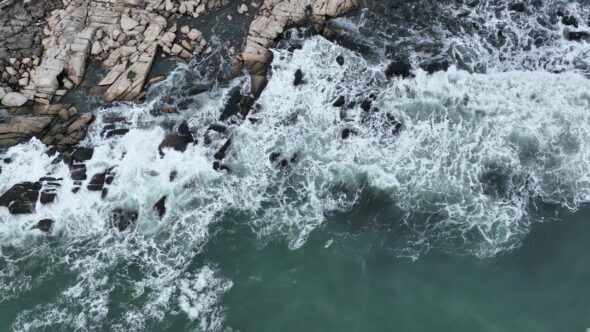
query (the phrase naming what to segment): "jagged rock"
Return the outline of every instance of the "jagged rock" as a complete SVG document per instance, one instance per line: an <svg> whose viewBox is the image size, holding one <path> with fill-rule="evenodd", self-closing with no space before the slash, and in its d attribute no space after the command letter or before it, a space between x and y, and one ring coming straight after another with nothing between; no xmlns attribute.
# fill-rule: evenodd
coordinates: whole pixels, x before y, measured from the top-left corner
<svg viewBox="0 0 590 332"><path fill-rule="evenodd" d="M51 233L53 227L54 221L50 219L42 219L34 225L31 229L37 229L45 233Z"/></svg>
<svg viewBox="0 0 590 332"><path fill-rule="evenodd" d="M243 14L247 12L248 12L248 6L246 4L242 3L238 8L238 12L241 14Z"/></svg>
<svg viewBox="0 0 590 332"><path fill-rule="evenodd" d="M515 2L517 3L513 3L509 4L509 10L519 12L524 12L526 9L526 7L524 3L520 2Z"/></svg>
<svg viewBox="0 0 590 332"><path fill-rule="evenodd" d="M22 94L17 92L10 92L5 95L2 99L1 103L5 106L10 107L19 107L25 104L28 100L28 98Z"/></svg>
<svg viewBox="0 0 590 332"><path fill-rule="evenodd" d="M123 31L128 31L133 29L139 25L139 22L138 22L131 18L127 15L121 15L120 24Z"/></svg>
<svg viewBox="0 0 590 332"><path fill-rule="evenodd" d="M167 196L164 196L154 204L154 209L157 215L160 219L165 215L166 211L166 202Z"/></svg>
<svg viewBox="0 0 590 332"><path fill-rule="evenodd" d="M177 133L167 135L163 141L158 148L161 156L165 155L164 154L164 148L171 148L175 150L180 152L184 152L188 144L194 142L194 140L186 122L183 122L179 127Z"/></svg>
<svg viewBox="0 0 590 332"><path fill-rule="evenodd" d="M43 185L39 182L23 182L15 185L3 194L0 197L0 205L7 207L11 214L29 214L35 212L35 206L39 196L39 192Z"/></svg>
<svg viewBox="0 0 590 332"><path fill-rule="evenodd" d="M188 38L193 41L200 41L203 37L203 36L202 32L194 28L192 30L191 28L189 32L187 35Z"/></svg>
<svg viewBox="0 0 590 332"><path fill-rule="evenodd" d="M346 100L344 96L339 96L335 102L333 104L334 107L341 107L345 105Z"/></svg>
<svg viewBox="0 0 590 332"><path fill-rule="evenodd" d="M93 148L81 147L79 147L74 150L71 154L71 159L78 162L83 162L92 159L93 154L94 150Z"/></svg>
<svg viewBox="0 0 590 332"><path fill-rule="evenodd" d="M111 212L111 221L113 226L117 228L121 232L126 230L135 226L138 216L138 211L130 211L118 208Z"/></svg>
<svg viewBox="0 0 590 332"><path fill-rule="evenodd" d="M250 76L265 76L268 66L272 60L272 54L268 49L274 45L280 34L288 27L303 25L310 20L316 33L322 33L325 27L326 19L341 16L357 8L359 0L268 0L264 1L250 27L244 50L238 57L241 66L248 70Z"/></svg>
<svg viewBox="0 0 590 332"><path fill-rule="evenodd" d="M408 60L402 59L396 59L389 64L385 71L386 76L388 77L397 76L401 76L402 78L406 78L412 76L411 72L412 68Z"/></svg>
<svg viewBox="0 0 590 332"><path fill-rule="evenodd" d="M296 73L295 71L294 83L293 81L294 86L297 86L303 83L303 73L301 69L297 69Z"/></svg>

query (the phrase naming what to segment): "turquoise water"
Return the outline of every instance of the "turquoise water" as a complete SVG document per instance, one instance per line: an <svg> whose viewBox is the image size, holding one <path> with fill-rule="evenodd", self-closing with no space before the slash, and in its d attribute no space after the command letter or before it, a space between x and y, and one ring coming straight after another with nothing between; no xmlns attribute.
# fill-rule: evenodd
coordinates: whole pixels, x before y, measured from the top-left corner
<svg viewBox="0 0 590 332"><path fill-rule="evenodd" d="M249 228L237 221L226 221L207 247L206 255L191 263L197 266L208 261L214 262L234 286L222 296L220 303L226 315L226 327L233 331L511 331L517 332L562 331L584 331L590 324L589 288L590 268L589 253L590 208L577 213L564 216L560 222L536 224L520 248L501 256L482 260L456 253L431 252L415 261L397 256L392 249L396 234L377 232L371 228L352 231L345 224L347 220L332 220L326 227L313 232L304 246L296 250L289 249L284 241L261 241ZM3 332L13 322L17 313L44 302L52 302L63 288L76 278L66 270L40 259L31 262L29 277L34 278L46 269L55 269L52 277L41 281L37 286L18 297L0 304L0 320ZM113 285L107 320L116 320L134 305L124 283ZM182 315L167 315L163 321L147 323L144 327L148 330L171 331L195 331L194 323ZM57 324L45 331L63 331ZM98 330L110 331L108 324ZM132 280L134 271L127 271Z"/></svg>
<svg viewBox="0 0 590 332"><path fill-rule="evenodd" d="M338 222L314 233L303 247L297 250L290 250L282 243L276 241L263 246L248 230L222 233L211 243L208 254L234 283L234 287L224 296L223 301L227 309L227 324L241 331L508 331L521 332L560 331L583 331L590 326L590 289L587 284L590 279L590 240L590 208L565 217L560 222L536 224L520 248L495 258L480 260L468 256L433 251L415 261L397 257L390 248L396 234L382 234L371 229L333 236L332 229L339 228ZM334 244L324 249L326 242L332 239Z"/></svg>

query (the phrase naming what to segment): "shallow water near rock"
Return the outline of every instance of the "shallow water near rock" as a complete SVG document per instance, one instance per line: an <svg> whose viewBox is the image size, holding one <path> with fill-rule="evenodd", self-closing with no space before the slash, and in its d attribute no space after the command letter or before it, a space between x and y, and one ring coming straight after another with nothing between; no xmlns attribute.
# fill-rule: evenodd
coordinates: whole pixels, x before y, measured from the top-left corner
<svg viewBox="0 0 590 332"><path fill-rule="evenodd" d="M180 65L148 91L145 104L118 103L90 110L97 116L82 146L95 148L85 162L86 180L72 180L70 168L36 139L1 152L0 194L19 183L50 176L58 180L53 204L36 204L34 214L12 215L0 206L0 325L14 331L72 330L129 331L435 331L582 331L590 326L588 245L590 186L590 86L586 61L590 43L565 39L565 24L555 18L555 9L564 7L578 15L580 29L588 28L584 20L590 12L586 3L525 2L524 13L489 0L467 5L459 2L399 2L387 8L379 2L367 1L356 15L332 22L345 31L336 44L302 30L290 30L274 53L271 79L246 120L224 113L235 91L246 90L250 81L245 75L228 82L215 83L224 57L215 51L209 58ZM392 60L400 58L412 67L411 75L386 75ZM158 114L162 97L182 109L176 114ZM182 147L165 148L161 143L171 135L183 135ZM31 228L46 217L54 221L49 234ZM215 155L231 136L231 146L216 166ZM492 40L499 35L493 17L502 22L504 41ZM540 30L544 43L533 46ZM384 32L374 29L387 21Z"/></svg>

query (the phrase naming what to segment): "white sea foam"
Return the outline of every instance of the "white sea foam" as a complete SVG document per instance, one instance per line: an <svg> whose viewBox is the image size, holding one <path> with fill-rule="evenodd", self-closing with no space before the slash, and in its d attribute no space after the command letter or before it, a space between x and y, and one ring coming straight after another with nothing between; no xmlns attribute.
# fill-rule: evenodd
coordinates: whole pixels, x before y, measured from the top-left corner
<svg viewBox="0 0 590 332"><path fill-rule="evenodd" d="M133 107L124 104L97 112L98 119L84 144L95 147L94 157L87 164L89 177L114 165L116 176L106 199L86 189L87 179L78 193L71 193L75 185L64 163L53 164L37 140L8 149L7 155L15 160L2 168L0 187L3 191L18 182L35 180L46 174L63 178L56 203L45 206L38 204L35 216L10 216L5 208L0 208L0 292L5 302L60 276L55 291L40 304L18 314L12 328L25 331L48 328L86 330L108 327L123 331L142 330L181 312L203 330L220 330L223 324L222 295L232 284L209 264L196 264L210 238L211 226L237 210L261 237L278 236L295 248L304 244L309 233L324 223L329 213L350 211L368 191L378 192L398 215L379 216L395 230L401 225L411 230L406 246L398 250L401 255L416 255L433 245L487 257L514 247L530 229L532 202L556 204L573 209L590 200L590 144L589 81L578 74L514 71L484 75L455 70L429 75L419 70L415 79L385 81L382 66L372 66L357 55L316 36L305 42L302 49L294 52L275 51L273 75L252 116L259 120L229 127L234 141L224 161L231 169L231 174L215 172L211 166L215 149L204 145L201 138L208 125L216 121L231 86L197 97L197 106L180 114L157 119L148 114L152 104ZM182 153L168 149L162 159L157 148L166 133L158 124L185 119L200 141ZM130 232L119 233L109 225L109 213L118 206L139 211L139 226ZM126 116L132 130L121 138L103 139L101 119L111 113ZM45 216L55 220L55 231L49 238L28 228ZM167 215L161 220L156 219L152 205L166 194ZM358 104L343 113L331 104L339 95ZM377 112L363 112L358 103L374 93ZM289 167L279 168L268 159L273 151L288 159ZM393 134L387 112L404 123L400 134ZM293 87L293 75L298 68L304 72L304 84ZM340 136L344 127L357 132L345 141ZM122 295L133 304L123 308L110 306L123 304ZM342 54L346 62L341 68L334 59ZM176 181L168 179L172 170L178 173ZM225 139L216 139L212 145L217 148Z"/></svg>

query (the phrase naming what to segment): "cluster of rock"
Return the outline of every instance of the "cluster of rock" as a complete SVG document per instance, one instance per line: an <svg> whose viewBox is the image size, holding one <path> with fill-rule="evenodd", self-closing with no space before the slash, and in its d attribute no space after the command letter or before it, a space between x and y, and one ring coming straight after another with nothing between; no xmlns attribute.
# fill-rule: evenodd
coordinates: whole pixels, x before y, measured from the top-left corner
<svg viewBox="0 0 590 332"><path fill-rule="evenodd" d="M328 19L342 16L357 8L359 0L265 0L259 9L255 18L252 22L243 52L237 59L242 67L248 70L251 77L252 94L257 97L267 84L266 76L268 67L272 60L272 53L268 50L275 45L279 36L283 33L286 28L305 25L310 22L316 33L331 37L335 32L325 26Z"/></svg>
<svg viewBox="0 0 590 332"><path fill-rule="evenodd" d="M63 105L50 105L57 102L71 89L83 81L88 58L97 59L108 72L98 85L104 88L104 100L108 102L116 100L136 100L141 97L152 65L159 47L166 54L188 59L197 54L213 52L201 32L188 26L181 27L181 40L177 43L177 26L168 27L167 16L187 14L196 17L228 3L228 0L198 0L174 2L166 0L64 0L50 6L51 0L40 6L34 0L32 4L1 3L14 14L10 19L0 14L0 36L6 36L0 43L0 75L0 105L7 107L20 107L24 105L46 105L47 109L60 111ZM18 116L4 120L0 119L0 147L6 147L35 137L63 149L83 138L86 130L70 132L68 121L54 114L35 115L30 117ZM46 14L44 9L52 10L46 18L46 24L34 24ZM30 13L35 8L43 9L35 16ZM88 115L84 115L82 120L89 124ZM58 124L62 131L53 130Z"/></svg>
<svg viewBox="0 0 590 332"><path fill-rule="evenodd" d="M268 83L268 70L273 58L270 48L275 46L281 34L288 28L305 25L310 23L314 31L329 38L333 37L336 32L329 28L326 23L328 19L342 16L358 8L358 0L265 0L260 6L256 15L250 26L248 35L243 52L236 57L236 69L234 73L240 72L245 68L249 74L251 82L251 90L249 95L238 95L234 98L230 98L230 102L236 102L235 108L241 117L245 118L249 113L251 108ZM217 170L224 170L223 160L227 154L232 141L231 133L226 130L217 130L213 129L214 134L225 140L214 156L215 160L212 167ZM296 73L295 85L302 83L302 72L298 78Z"/></svg>
<svg viewBox="0 0 590 332"><path fill-rule="evenodd" d="M27 1L5 0L0 3L0 87L7 87L12 86L16 88L24 82L23 78L29 78L29 75L23 75L32 67L38 65L41 56L43 52L41 41L44 37L42 23L44 20L47 12L63 6L61 0L37 0Z"/></svg>
<svg viewBox="0 0 590 332"><path fill-rule="evenodd" d="M13 116L0 123L0 147L8 147L30 139L35 137L48 145L54 145L60 150L65 150L85 138L86 134L86 128L93 119L92 113L85 113L79 114L75 108L59 104L52 105L37 105L34 116Z"/></svg>
<svg viewBox="0 0 590 332"><path fill-rule="evenodd" d="M11 214L29 214L35 212L37 204L48 204L53 202L56 196L55 191L60 186L60 179L49 177L44 177L35 182L25 182L19 183L13 186L0 196L0 206L7 207Z"/></svg>
<svg viewBox="0 0 590 332"><path fill-rule="evenodd" d="M189 28L184 41L175 44L176 26L166 30L168 17L175 15L190 15L196 17L227 4L230 0L197 0L174 2L167 0L82 0L45 1L38 0L28 5L13 2L3 4L5 8L0 16L0 38L0 54L1 86L8 87L35 103L48 104L61 98L67 91L82 82L88 57L103 61L103 66L111 71L100 84L109 87L104 95L105 101L120 100L135 100L140 96L159 45L165 53L188 58L204 51L212 52L202 34ZM48 10L52 12L46 19L46 24L38 24Z"/></svg>

